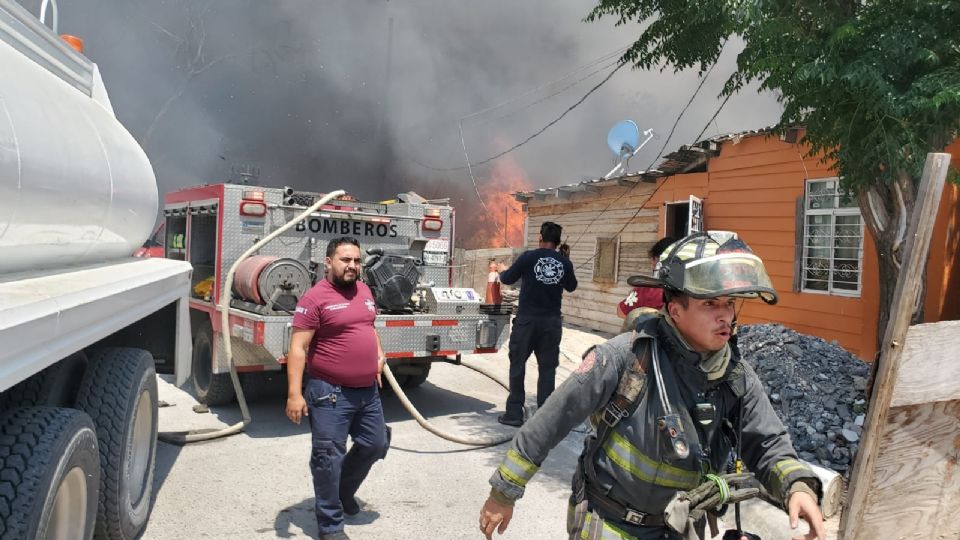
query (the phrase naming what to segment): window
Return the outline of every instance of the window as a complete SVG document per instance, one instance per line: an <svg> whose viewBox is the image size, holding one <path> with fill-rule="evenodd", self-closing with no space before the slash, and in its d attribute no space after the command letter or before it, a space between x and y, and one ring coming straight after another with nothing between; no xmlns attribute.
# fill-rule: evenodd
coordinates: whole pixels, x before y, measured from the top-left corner
<svg viewBox="0 0 960 540"><path fill-rule="evenodd" d="M863 252L863 224L859 209L853 197L840 191L838 178L808 180L804 198L802 273L801 287L804 292L815 292L839 295L860 296Z"/></svg>
<svg viewBox="0 0 960 540"><path fill-rule="evenodd" d="M616 281L617 273L617 269L619 238L597 238L594 261L593 276L593 281L607 283L612 283Z"/></svg>

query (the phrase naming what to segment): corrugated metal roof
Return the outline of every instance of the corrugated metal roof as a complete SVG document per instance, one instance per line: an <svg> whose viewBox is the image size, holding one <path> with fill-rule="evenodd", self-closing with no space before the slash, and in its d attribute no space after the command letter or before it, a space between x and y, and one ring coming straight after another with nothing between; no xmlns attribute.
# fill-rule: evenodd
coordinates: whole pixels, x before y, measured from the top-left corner
<svg viewBox="0 0 960 540"><path fill-rule="evenodd" d="M595 191L601 187L616 185L634 185L641 181L646 182L655 182L657 178L679 174L705 171L710 157L718 155L723 142L734 141L734 144L745 138L769 134L773 132L773 125L761 129L721 134L701 140L691 145L684 145L665 156L656 169L632 173L608 179L601 178L585 180L577 183L513 193L516 200L523 202L538 197L544 198L552 195L561 198L567 198L572 193L584 191Z"/></svg>

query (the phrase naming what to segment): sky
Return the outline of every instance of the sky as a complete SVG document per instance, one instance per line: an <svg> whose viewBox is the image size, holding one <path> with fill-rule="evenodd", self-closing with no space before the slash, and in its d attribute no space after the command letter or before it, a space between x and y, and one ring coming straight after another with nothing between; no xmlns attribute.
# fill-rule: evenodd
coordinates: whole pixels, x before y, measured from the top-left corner
<svg viewBox="0 0 960 540"><path fill-rule="evenodd" d="M621 50L640 34L638 23L615 27L613 18L583 22L594 2L577 0L484 1L418 0L74 0L60 2L59 31L83 38L88 56L99 65L118 118L144 147L155 169L162 193L179 187L229 180L238 166L257 169L261 184L321 191L344 187L362 199L381 199L413 189L428 197L450 197L457 207L477 207L476 192L493 183L496 161L473 168L473 180L465 167L464 145L472 162L479 162L517 144L558 117L608 74ZM603 176L616 162L606 143L607 132L616 121L632 118L642 130L652 128L657 135L629 164L634 172L656 164L657 153L692 143L719 105L720 87L734 69L737 45L732 41L668 142L666 136L700 81L696 72L621 70L558 123L505 158L506 168L532 187L555 186ZM781 109L774 97L749 88L729 101L705 135L760 128L775 123ZM40 0L19 0L36 14Z"/></svg>

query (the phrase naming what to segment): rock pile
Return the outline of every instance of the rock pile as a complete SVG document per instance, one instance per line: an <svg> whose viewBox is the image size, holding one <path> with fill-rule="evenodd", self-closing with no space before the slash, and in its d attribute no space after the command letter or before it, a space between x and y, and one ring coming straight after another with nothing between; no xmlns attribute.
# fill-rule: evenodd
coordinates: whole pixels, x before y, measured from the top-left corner
<svg viewBox="0 0 960 540"><path fill-rule="evenodd" d="M798 333L779 324L742 325L739 330L739 347L744 358L756 371L780 418L787 427L794 444L802 459L844 473L850 468L857 450L867 407L865 391L870 366L834 343L829 343L820 338Z"/></svg>

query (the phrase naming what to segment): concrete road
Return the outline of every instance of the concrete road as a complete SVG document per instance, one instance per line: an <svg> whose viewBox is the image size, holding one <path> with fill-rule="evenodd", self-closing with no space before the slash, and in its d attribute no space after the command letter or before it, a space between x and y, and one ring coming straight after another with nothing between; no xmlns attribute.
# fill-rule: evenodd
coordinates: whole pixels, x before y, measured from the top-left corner
<svg viewBox="0 0 960 540"><path fill-rule="evenodd" d="M313 491L308 466L310 439L308 424L294 425L283 414L284 395L281 384L276 392L251 406L253 423L244 433L225 439L181 447L158 444L154 507L143 540L220 538L229 539L317 538L317 527L313 512ZM393 431L393 444L386 459L377 463L358 494L365 510L348 520L346 530L353 539L481 539L477 526L479 510L489 491L488 479L504 453L507 445L475 450L440 439L420 428L393 395L384 396L385 417ZM427 383L408 394L415 406L439 428L463 435L482 436L515 432L495 421L502 410L507 392L490 379L464 367L436 363ZM573 432L553 451L517 506L515 516L504 539L564 539L569 484L585 434ZM193 413L194 399L161 376L160 399L172 406L160 409L160 431L175 431L233 424L240 418L237 406L218 408L207 414ZM582 352L603 337L565 328L558 382L574 370ZM763 528L764 540L789 539L785 515L768 507L755 514L771 522ZM508 363L504 351L497 354L472 356L467 360L484 365L506 377ZM527 372L528 401L534 398L536 379L535 361L531 359Z"/></svg>

